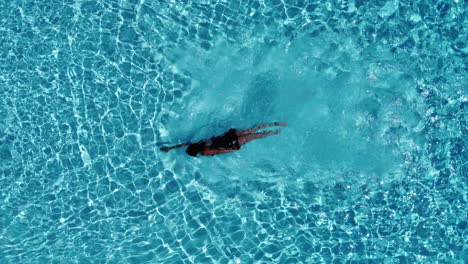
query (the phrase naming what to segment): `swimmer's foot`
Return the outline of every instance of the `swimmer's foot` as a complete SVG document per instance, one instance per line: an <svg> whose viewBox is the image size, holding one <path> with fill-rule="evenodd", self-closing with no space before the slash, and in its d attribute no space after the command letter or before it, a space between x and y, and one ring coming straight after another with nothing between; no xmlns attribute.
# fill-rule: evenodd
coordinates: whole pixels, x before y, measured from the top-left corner
<svg viewBox="0 0 468 264"><path fill-rule="evenodd" d="M286 123L276 122L272 124L276 125L274 126L278 126L287 127L287 124Z"/></svg>

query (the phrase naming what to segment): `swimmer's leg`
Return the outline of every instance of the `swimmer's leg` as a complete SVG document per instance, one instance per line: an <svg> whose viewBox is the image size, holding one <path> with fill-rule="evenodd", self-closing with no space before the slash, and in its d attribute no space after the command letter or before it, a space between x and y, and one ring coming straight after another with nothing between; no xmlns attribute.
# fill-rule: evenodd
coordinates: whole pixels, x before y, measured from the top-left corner
<svg viewBox="0 0 468 264"><path fill-rule="evenodd" d="M237 132L241 135L251 134L257 131L258 130L268 127L273 126L281 126L286 127L287 125L288 124L277 122L273 123L262 124L250 129L239 131Z"/></svg>
<svg viewBox="0 0 468 264"><path fill-rule="evenodd" d="M281 130L274 130L272 131L268 131L259 133L245 134L240 135L238 139L240 145L246 144L248 142L252 140L266 137L272 135L280 134Z"/></svg>

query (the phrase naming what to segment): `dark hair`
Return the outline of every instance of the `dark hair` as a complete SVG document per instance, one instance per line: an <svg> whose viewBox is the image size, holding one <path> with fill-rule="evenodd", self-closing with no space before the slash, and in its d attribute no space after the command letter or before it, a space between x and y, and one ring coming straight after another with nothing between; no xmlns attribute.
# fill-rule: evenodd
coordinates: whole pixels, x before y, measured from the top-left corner
<svg viewBox="0 0 468 264"><path fill-rule="evenodd" d="M204 150L205 146L205 144L203 143L194 143L190 145L189 145L186 150L186 153L190 155L195 157Z"/></svg>

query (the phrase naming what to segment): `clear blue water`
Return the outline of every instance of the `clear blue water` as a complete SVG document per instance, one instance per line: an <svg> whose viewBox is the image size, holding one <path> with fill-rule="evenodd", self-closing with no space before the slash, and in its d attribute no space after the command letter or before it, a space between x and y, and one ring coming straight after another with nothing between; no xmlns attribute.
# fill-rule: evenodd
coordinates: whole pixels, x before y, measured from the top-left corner
<svg viewBox="0 0 468 264"><path fill-rule="evenodd" d="M17 0L0 2L0 263L467 263L467 146L466 15L463 1L363 1L359 0L327 1L162 1L26 1ZM159 146L215 136L232 127L243 129L262 122L284 121L290 125L279 135L251 142L234 154L197 158L187 157L182 149L161 154Z"/></svg>

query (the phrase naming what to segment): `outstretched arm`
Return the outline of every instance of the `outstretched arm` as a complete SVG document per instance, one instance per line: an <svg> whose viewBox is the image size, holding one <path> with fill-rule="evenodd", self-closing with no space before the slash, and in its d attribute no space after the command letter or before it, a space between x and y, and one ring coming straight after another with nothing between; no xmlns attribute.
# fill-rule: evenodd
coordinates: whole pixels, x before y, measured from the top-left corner
<svg viewBox="0 0 468 264"><path fill-rule="evenodd" d="M186 142L188 143L184 143L169 147L165 146L167 147L161 147L160 150L165 152L169 152L168 151L173 149L182 147L187 146L193 143L191 142Z"/></svg>

